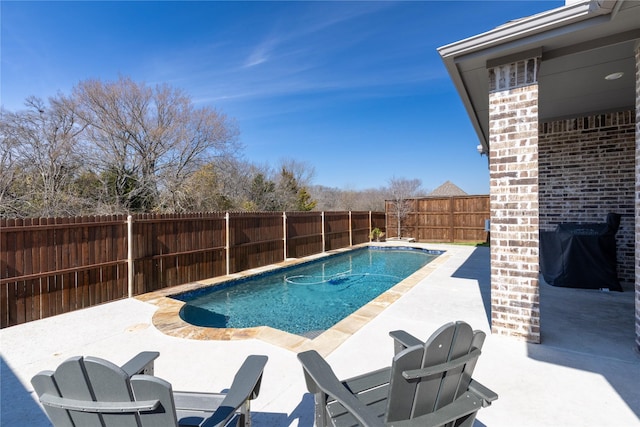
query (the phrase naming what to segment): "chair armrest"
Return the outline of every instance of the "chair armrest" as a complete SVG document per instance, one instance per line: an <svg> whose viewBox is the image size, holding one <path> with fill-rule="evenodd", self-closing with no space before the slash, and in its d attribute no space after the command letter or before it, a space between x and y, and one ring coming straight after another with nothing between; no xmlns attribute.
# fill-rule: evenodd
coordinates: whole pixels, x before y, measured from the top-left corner
<svg viewBox="0 0 640 427"><path fill-rule="evenodd" d="M161 404L158 399L153 400L137 401L110 402L81 400L60 397L45 393L39 399L43 405L56 408L91 413L122 413L140 411L151 411L156 409Z"/></svg>
<svg viewBox="0 0 640 427"><path fill-rule="evenodd" d="M369 427L384 427L383 421L369 411L363 403L358 399L340 382L327 362L314 350L301 353L297 356L303 367L307 387L311 393L317 394L320 391L330 396L337 401L359 421L361 425Z"/></svg>
<svg viewBox="0 0 640 427"><path fill-rule="evenodd" d="M468 389L479 396L484 401L483 406L485 407L490 405L494 401L498 399L498 395L494 392L482 384L472 379L469 385Z"/></svg>
<svg viewBox="0 0 640 427"><path fill-rule="evenodd" d="M144 351L135 356L121 367L129 377L137 374L154 375L154 360L158 358L160 353L156 351Z"/></svg>
<svg viewBox="0 0 640 427"><path fill-rule="evenodd" d="M447 362L419 369L403 371L402 374L404 378L408 380L421 378L441 373L466 364L480 356L481 352L477 347L467 354Z"/></svg>
<svg viewBox="0 0 640 427"><path fill-rule="evenodd" d="M268 357L263 355L249 355L246 359L236 374L228 393L225 401L233 395L236 395L243 398L241 403L247 400L252 400L258 397L260 389L264 368L268 360Z"/></svg>
<svg viewBox="0 0 640 427"><path fill-rule="evenodd" d="M424 342L415 337L407 332L403 330L390 331L389 334L394 340L394 354L397 354L401 351L409 347L417 345L424 345Z"/></svg>
<svg viewBox="0 0 640 427"><path fill-rule="evenodd" d="M222 425L235 414L234 413L248 401L254 399L258 396L261 384L263 373L268 357L261 355L249 355L237 372L229 389L219 407L208 421L206 425Z"/></svg>

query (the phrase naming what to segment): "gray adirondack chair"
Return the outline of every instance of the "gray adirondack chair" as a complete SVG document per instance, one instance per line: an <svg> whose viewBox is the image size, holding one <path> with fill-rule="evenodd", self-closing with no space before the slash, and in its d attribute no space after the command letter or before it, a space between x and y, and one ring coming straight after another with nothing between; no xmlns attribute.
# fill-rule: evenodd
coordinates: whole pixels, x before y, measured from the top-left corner
<svg viewBox="0 0 640 427"><path fill-rule="evenodd" d="M115 426L175 427L182 426L229 426L250 427L250 401L258 396L263 372L268 357L255 355L248 356L236 374L231 386L226 393L173 392L171 384L153 375L153 361L160 354L156 352L142 352L121 367L101 358L77 356L67 359L54 371L43 371L33 377L31 382L49 418L56 427Z"/></svg>
<svg viewBox="0 0 640 427"><path fill-rule="evenodd" d="M315 396L315 415L317 427L336 426L344 427L359 426L371 427L380 426L451 426L472 427L478 410L497 399L497 394L475 381L471 377L485 337L482 331L474 331L466 322L456 322L443 325L425 343L403 331L393 331L395 355L391 366L342 381L338 380L328 363L314 350L299 353L298 358L302 365L308 390Z"/></svg>

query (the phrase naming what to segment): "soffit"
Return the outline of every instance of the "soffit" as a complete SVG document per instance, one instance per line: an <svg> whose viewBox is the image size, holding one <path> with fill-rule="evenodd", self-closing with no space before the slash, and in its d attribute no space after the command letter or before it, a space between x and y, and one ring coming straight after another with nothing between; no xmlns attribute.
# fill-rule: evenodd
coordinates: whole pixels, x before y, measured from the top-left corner
<svg viewBox="0 0 640 427"><path fill-rule="evenodd" d="M604 14L583 14L570 20L558 12L533 17L529 19L529 30L507 36L502 35L491 43L479 35L476 47L470 42L459 42L458 46L450 45L439 49L446 66L461 97L482 144L487 148L488 134L488 84L487 61L494 65L502 60L506 63L524 52L537 49L542 52L542 60L539 72L539 117L541 121L632 108L635 104L635 66L634 49L640 38L640 1L626 1ZM612 72L624 72L621 79L609 81L603 78ZM549 16L562 16L565 22L552 24ZM541 21L541 27L535 29L535 20Z"/></svg>

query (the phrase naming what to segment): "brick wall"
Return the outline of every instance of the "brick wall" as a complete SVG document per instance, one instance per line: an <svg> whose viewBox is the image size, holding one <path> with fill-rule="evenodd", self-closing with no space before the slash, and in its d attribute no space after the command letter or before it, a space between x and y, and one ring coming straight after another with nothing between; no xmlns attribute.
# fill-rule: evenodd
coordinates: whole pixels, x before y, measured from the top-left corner
<svg viewBox="0 0 640 427"><path fill-rule="evenodd" d="M534 59L489 70L490 86L489 102L490 148L491 271L492 333L520 338L535 343L540 343L539 275L538 168L538 86L535 82L538 62ZM519 79L522 73L524 80Z"/></svg>
<svg viewBox="0 0 640 427"><path fill-rule="evenodd" d="M636 64L636 155L636 169L635 186L636 190L635 209L635 317L636 343L637 349L640 353L640 45L638 45L635 52Z"/></svg>
<svg viewBox="0 0 640 427"><path fill-rule="evenodd" d="M620 228L617 235L618 276L625 288L631 290L635 281L635 224L635 159L636 155L635 128L635 112L630 110L544 123L539 125L539 182L540 230L554 230L559 222L604 222L608 212L615 212L622 215Z"/></svg>

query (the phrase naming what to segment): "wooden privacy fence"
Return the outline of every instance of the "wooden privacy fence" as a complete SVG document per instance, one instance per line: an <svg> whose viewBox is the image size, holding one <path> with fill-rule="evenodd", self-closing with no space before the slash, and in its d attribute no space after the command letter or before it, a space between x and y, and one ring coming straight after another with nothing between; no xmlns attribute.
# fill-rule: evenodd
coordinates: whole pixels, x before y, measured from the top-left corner
<svg viewBox="0 0 640 427"><path fill-rule="evenodd" d="M490 219L490 200L488 195L480 196L427 197L406 200L400 211L401 236L414 238L419 241L455 243L453 242L488 242L488 232L486 228L486 221ZM387 237L398 237L397 225L398 219L395 201L386 201L387 228Z"/></svg>
<svg viewBox="0 0 640 427"><path fill-rule="evenodd" d="M384 228L385 216L383 212L267 212L263 213L225 213L150 215L24 219L0 219L0 327L6 327L164 288L276 263L288 258L295 258L367 242L371 228Z"/></svg>

